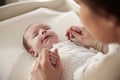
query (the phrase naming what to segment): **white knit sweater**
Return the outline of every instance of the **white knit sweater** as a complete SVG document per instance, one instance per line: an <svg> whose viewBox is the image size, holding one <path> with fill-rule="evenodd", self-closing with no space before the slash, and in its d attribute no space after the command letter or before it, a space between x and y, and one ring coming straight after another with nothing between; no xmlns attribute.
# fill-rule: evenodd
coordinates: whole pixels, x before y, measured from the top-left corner
<svg viewBox="0 0 120 80"><path fill-rule="evenodd" d="M120 68L119 70L120 64L119 60L120 58L120 45L118 44L109 44L108 49L109 49L107 54L105 55L104 55L101 53L100 52L96 55L92 57L81 67L80 67L75 71L74 76L74 80L119 80L118 78L120 78ZM86 77L84 76L88 76ZM85 79L83 78L85 77Z"/></svg>

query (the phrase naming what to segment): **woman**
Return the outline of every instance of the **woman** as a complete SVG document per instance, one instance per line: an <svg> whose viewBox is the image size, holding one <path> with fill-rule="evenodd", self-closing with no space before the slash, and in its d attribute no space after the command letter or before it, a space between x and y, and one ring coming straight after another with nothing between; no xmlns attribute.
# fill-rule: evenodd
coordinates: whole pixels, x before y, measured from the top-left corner
<svg viewBox="0 0 120 80"><path fill-rule="evenodd" d="M113 43L117 43L119 46L120 42L120 11L119 0L77 0L77 3L81 6L81 10L79 14L80 17L87 29L92 36L93 37L98 40L101 41L106 44ZM33 69L32 74L34 79L37 80L60 80L60 76L62 71L62 68L60 63L60 59L58 59L58 63L56 67L52 67L49 61L48 56L47 54L42 54L44 55L39 56L37 60L36 58L36 64ZM109 56L105 59L103 61L104 63L105 64L99 67L95 70L89 75L86 78L85 76L85 80L110 80L108 77L113 76L108 74L113 72L111 71L115 71L114 70L112 65L113 62L114 67L118 68L119 68L119 64L120 62L118 62L120 58L120 55L114 55L113 57ZM81 35L76 34L72 33L74 34L70 33L79 40L80 40ZM111 78L111 80L115 80L119 80L120 78L118 77L114 77L113 79ZM43 53L48 53L48 50L44 50ZM118 52L116 51L117 54L120 54L120 52ZM117 70L116 71L119 75L119 71ZM112 66L112 67L108 68L110 66Z"/></svg>

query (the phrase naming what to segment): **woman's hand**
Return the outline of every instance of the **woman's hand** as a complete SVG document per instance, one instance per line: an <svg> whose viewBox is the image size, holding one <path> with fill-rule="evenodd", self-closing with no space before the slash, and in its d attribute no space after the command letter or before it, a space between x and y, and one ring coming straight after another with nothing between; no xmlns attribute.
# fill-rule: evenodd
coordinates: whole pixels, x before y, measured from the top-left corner
<svg viewBox="0 0 120 80"><path fill-rule="evenodd" d="M45 48L36 60L35 59L35 64L31 72L32 78L34 80L60 80L61 75L62 73L62 69L59 55L58 54L57 49L54 53L58 56L57 62L55 66L52 65L50 61L50 56L49 58L50 54L50 50L46 49Z"/></svg>
<svg viewBox="0 0 120 80"><path fill-rule="evenodd" d="M69 41L70 40L73 41L71 40L75 38L86 47L93 47L95 44L95 40L88 32L85 27L75 26L71 26L73 27L70 27L67 31L66 35Z"/></svg>

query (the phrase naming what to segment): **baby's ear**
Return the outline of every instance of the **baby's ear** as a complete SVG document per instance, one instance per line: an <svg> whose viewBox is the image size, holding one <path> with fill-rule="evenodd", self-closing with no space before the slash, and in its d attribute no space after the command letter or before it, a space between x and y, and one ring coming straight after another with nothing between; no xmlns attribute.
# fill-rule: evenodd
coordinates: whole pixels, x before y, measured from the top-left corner
<svg viewBox="0 0 120 80"><path fill-rule="evenodd" d="M29 49L29 53L34 57L37 57L38 55L33 49Z"/></svg>

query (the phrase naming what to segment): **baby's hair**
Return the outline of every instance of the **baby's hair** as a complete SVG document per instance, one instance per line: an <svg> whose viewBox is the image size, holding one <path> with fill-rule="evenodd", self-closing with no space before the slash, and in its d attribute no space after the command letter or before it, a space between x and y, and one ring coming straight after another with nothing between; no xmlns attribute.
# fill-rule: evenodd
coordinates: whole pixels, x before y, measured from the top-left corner
<svg viewBox="0 0 120 80"><path fill-rule="evenodd" d="M23 45L26 50L27 50L28 52L31 47L27 42L24 36L26 32L30 27L32 25L29 25L26 29L23 36Z"/></svg>

